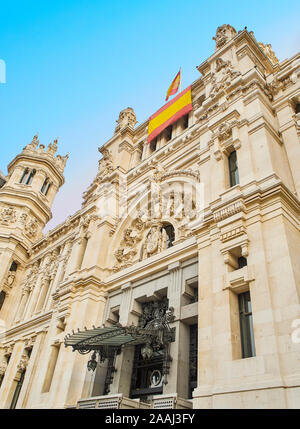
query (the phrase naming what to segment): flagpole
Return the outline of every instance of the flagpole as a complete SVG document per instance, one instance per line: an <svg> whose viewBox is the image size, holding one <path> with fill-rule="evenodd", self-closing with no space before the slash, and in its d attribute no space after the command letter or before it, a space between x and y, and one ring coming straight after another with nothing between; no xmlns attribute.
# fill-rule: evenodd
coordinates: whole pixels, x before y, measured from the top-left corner
<svg viewBox="0 0 300 429"><path fill-rule="evenodd" d="M181 92L181 83L182 73L182 69L180 66L180 85L179 92Z"/></svg>

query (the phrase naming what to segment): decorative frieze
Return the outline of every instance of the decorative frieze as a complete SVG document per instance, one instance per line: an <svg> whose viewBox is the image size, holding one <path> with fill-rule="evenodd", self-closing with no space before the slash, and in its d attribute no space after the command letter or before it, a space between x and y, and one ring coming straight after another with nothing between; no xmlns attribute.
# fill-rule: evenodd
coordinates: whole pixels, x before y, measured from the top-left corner
<svg viewBox="0 0 300 429"><path fill-rule="evenodd" d="M239 200L235 202L214 212L213 214L215 222L219 222L229 217L242 211L244 211L245 207L243 201Z"/></svg>
<svg viewBox="0 0 300 429"><path fill-rule="evenodd" d="M239 71L234 69L229 60L224 60L221 58L216 59L216 67L215 72L213 72L210 80L211 88L209 94L212 99L228 88L231 84L232 80L241 75Z"/></svg>

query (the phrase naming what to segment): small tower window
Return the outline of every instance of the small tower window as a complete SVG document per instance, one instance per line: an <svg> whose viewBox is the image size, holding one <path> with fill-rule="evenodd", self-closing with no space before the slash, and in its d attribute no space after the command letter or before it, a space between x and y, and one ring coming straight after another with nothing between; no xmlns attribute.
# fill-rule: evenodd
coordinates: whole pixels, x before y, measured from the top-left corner
<svg viewBox="0 0 300 429"><path fill-rule="evenodd" d="M296 114L300 113L300 103L297 103L295 107L295 112Z"/></svg>
<svg viewBox="0 0 300 429"><path fill-rule="evenodd" d="M239 178L237 160L236 151L232 151L228 158L229 171L230 183L230 187L234 186L239 183Z"/></svg>
<svg viewBox="0 0 300 429"><path fill-rule="evenodd" d="M49 181L48 177L44 182L41 189L41 193L42 193L46 196L48 192L51 185L49 182Z"/></svg>
<svg viewBox="0 0 300 429"><path fill-rule="evenodd" d="M150 151L152 152L156 151L157 145L157 138L153 139L150 143Z"/></svg>
<svg viewBox="0 0 300 429"><path fill-rule="evenodd" d="M166 141L167 141L171 140L172 136L172 125L166 128L166 135L165 133L166 137Z"/></svg>
<svg viewBox="0 0 300 429"><path fill-rule="evenodd" d="M188 128L189 124L189 114L188 114L184 116L183 121L183 129L184 129Z"/></svg>
<svg viewBox="0 0 300 429"><path fill-rule="evenodd" d="M25 183L27 181L29 174L29 170L30 169L26 168L25 169L19 183Z"/></svg>
<svg viewBox="0 0 300 429"><path fill-rule="evenodd" d="M23 183L25 182L26 186L27 185L30 185L31 184L34 177L36 173L36 170L34 169L32 170L31 171L26 181L24 180L24 182L21 182Z"/></svg>

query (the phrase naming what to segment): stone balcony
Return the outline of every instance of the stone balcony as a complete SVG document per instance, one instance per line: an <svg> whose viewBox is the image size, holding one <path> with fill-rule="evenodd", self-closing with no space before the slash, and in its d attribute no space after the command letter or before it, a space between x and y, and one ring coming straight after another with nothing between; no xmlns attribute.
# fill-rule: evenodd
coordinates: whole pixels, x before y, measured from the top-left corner
<svg viewBox="0 0 300 429"><path fill-rule="evenodd" d="M192 409L192 401L187 400L179 398L177 394L173 394L159 395L153 397L151 401L147 402L143 402L139 399L132 399L124 397L122 394L112 394L114 395L109 395L93 397L88 398L79 400L75 407L70 407L68 408L85 409Z"/></svg>

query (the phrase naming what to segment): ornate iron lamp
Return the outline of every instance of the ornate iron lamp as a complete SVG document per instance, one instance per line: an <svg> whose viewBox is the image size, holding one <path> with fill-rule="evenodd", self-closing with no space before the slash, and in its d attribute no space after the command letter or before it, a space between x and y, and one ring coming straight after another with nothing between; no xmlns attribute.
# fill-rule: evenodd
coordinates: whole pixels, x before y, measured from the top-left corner
<svg viewBox="0 0 300 429"><path fill-rule="evenodd" d="M95 371L96 367L97 367L96 352L94 352L91 358L92 359L88 361L87 366L88 370L91 371Z"/></svg>

